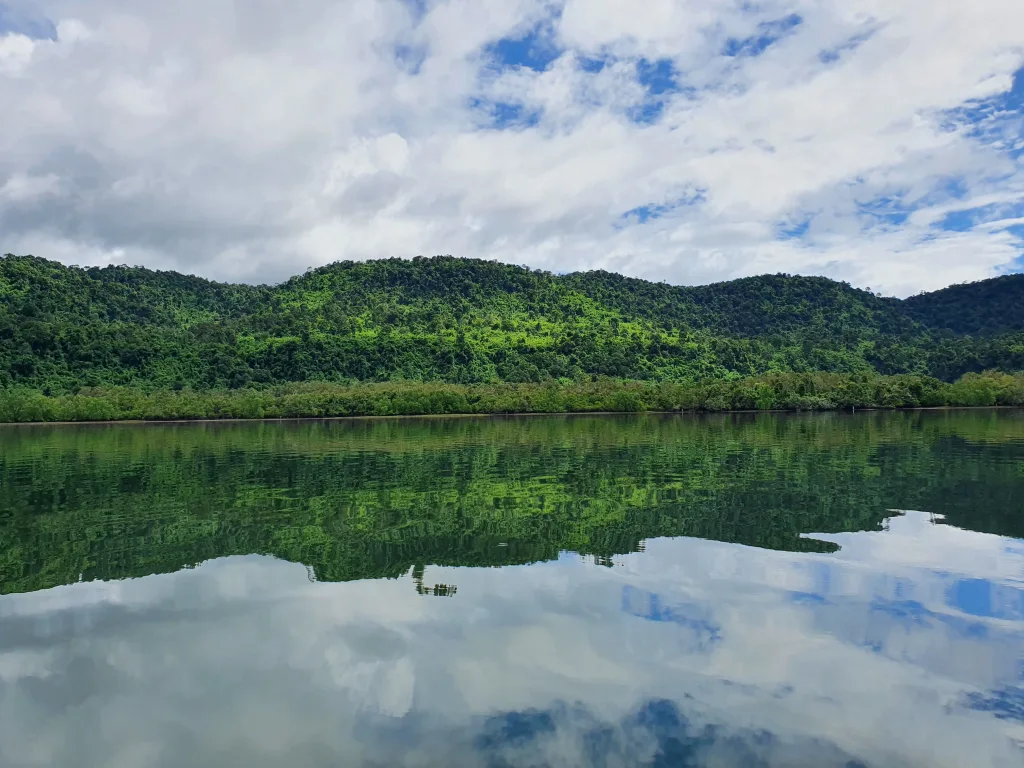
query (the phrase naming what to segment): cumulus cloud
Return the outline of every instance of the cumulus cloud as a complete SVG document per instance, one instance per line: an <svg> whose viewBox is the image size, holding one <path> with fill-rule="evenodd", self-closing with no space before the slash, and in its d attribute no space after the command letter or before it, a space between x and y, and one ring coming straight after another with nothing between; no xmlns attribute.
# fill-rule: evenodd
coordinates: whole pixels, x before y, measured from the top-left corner
<svg viewBox="0 0 1024 768"><path fill-rule="evenodd" d="M140 263L232 280L273 281L329 261L440 253L496 259L559 271L604 268L676 283L696 283L776 271L822 274L899 295L1012 270L1022 254L1024 206L1024 6L1003 1L768 0L762 3L652 0L642 6L622 0L369 0L359 3L177 2L20 0L0 4L0 103L10 105L0 143L0 249L80 263Z"/></svg>

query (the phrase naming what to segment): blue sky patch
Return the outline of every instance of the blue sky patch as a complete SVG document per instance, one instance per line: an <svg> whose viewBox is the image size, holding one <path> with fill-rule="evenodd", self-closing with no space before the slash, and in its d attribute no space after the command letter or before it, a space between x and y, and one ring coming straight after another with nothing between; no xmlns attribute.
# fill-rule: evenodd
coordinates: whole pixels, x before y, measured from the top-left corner
<svg viewBox="0 0 1024 768"><path fill-rule="evenodd" d="M613 59L613 57L603 55L595 56L589 56L577 54L576 58L579 68L583 71L593 74L601 72Z"/></svg>
<svg viewBox="0 0 1024 768"><path fill-rule="evenodd" d="M937 191L945 196L960 200L964 199L967 195L968 191L966 180L962 177L949 177L938 185Z"/></svg>
<svg viewBox="0 0 1024 768"><path fill-rule="evenodd" d="M901 195L887 195L875 199L867 203L858 204L858 210L860 214L873 220L877 224L897 226L906 222L913 210L912 208L904 203Z"/></svg>
<svg viewBox="0 0 1024 768"><path fill-rule="evenodd" d="M541 23L520 36L511 36L499 39L485 46L484 51L485 55L492 60L498 70L522 67L537 71L544 71L565 52L555 44L549 23Z"/></svg>
<svg viewBox="0 0 1024 768"><path fill-rule="evenodd" d="M655 95L679 91L679 86L677 79L678 73L672 60L668 58L653 60L642 58L636 64L637 80L650 94Z"/></svg>
<svg viewBox="0 0 1024 768"><path fill-rule="evenodd" d="M1024 224L1014 224L1004 230L1022 242L1021 246L1024 250ZM1020 272L1024 272L1024 251L1022 254L1009 265L1007 265L1006 271L1010 273Z"/></svg>
<svg viewBox="0 0 1024 768"><path fill-rule="evenodd" d="M651 220L659 219L680 208L699 204L705 200L705 191L699 190L664 203L652 203L636 207L625 212L620 217L620 225L634 223L643 224Z"/></svg>
<svg viewBox="0 0 1024 768"><path fill-rule="evenodd" d="M5 3L0 2L0 35L12 33L24 35L32 39L57 41L57 30L53 21L38 13L32 13L25 9L16 9Z"/></svg>
<svg viewBox="0 0 1024 768"><path fill-rule="evenodd" d="M975 226L977 219L976 213L982 209L963 209L949 212L934 225L943 231L962 232L970 231Z"/></svg>
<svg viewBox="0 0 1024 768"><path fill-rule="evenodd" d="M841 58L844 54L852 51L858 48L875 34L876 30L873 29L853 36L843 43L835 47L823 50L818 55L819 60L823 63L833 63Z"/></svg>
<svg viewBox="0 0 1024 768"><path fill-rule="evenodd" d="M971 230L977 225L993 222L997 222L1002 219L1013 219L1024 215L1024 205L991 204L977 207L951 211L944 216L933 226L944 231L966 232Z"/></svg>
<svg viewBox="0 0 1024 768"><path fill-rule="evenodd" d="M644 88L645 94L644 100L627 111L627 117L636 124L649 125L657 122L663 114L665 105L670 95L682 93L692 94L696 90L691 87L684 87L680 81L680 74L672 59L668 58L651 59L641 58L636 61L636 80Z"/></svg>
<svg viewBox="0 0 1024 768"><path fill-rule="evenodd" d="M636 81L644 90L644 99L626 111L626 116L636 125L650 125L657 122L665 111L665 106L672 94L682 93L691 94L695 93L696 89L682 84L680 80L681 75L672 58L648 58L642 57L636 60ZM601 69L605 66L606 59L597 59L601 64Z"/></svg>
<svg viewBox="0 0 1024 768"><path fill-rule="evenodd" d="M809 229L812 217L808 216L803 218L786 221L777 225L776 230L780 239L798 239L806 235Z"/></svg>
<svg viewBox="0 0 1024 768"><path fill-rule="evenodd" d="M650 100L627 110L626 114L630 121L639 125L651 125L657 122L661 117L664 111L664 104L663 100L658 99L656 100Z"/></svg>
<svg viewBox="0 0 1024 768"><path fill-rule="evenodd" d="M939 179L925 195L913 195L903 192L894 192L858 202L857 211L865 225L872 227L892 228L903 226L914 212L926 208L968 198L970 192L966 179L959 176L947 176ZM1001 206L1001 216L990 215L986 217L980 214L994 213L994 206L958 211L952 211L932 225L932 234L923 237L930 240L943 231L968 231L981 221L996 220L1007 213L1007 206ZM811 225L817 213L796 209L788 215L776 221L773 227L778 240L801 240L809 233ZM850 180L849 185L854 188L867 185L867 181L860 177Z"/></svg>
<svg viewBox="0 0 1024 768"><path fill-rule="evenodd" d="M1024 111L1024 66L1015 72L1011 89L1003 96L1004 106L1007 110Z"/></svg>
<svg viewBox="0 0 1024 768"><path fill-rule="evenodd" d="M471 98L468 105L479 115L486 116L485 127L499 130L518 129L533 127L539 123L542 111L527 109L524 105L510 102L493 101L477 98Z"/></svg>
<svg viewBox="0 0 1024 768"><path fill-rule="evenodd" d="M943 114L943 125L946 130L963 131L966 135L1003 152L1015 161L1024 157L1024 66L1015 72L1010 89L988 98L970 101Z"/></svg>
<svg viewBox="0 0 1024 768"><path fill-rule="evenodd" d="M746 38L730 38L726 41L722 51L723 55L730 57L749 56L758 56L776 42L789 34L804 21L799 14L791 14L780 19L759 24L756 33Z"/></svg>

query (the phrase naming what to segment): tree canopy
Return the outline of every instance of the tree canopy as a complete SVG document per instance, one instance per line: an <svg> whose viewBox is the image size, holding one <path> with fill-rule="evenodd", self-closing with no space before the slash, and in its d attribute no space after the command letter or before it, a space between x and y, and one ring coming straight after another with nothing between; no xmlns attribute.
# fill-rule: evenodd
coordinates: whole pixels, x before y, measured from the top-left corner
<svg viewBox="0 0 1024 768"><path fill-rule="evenodd" d="M430 381L467 384L608 378L688 382L777 373L916 374L952 381L969 372L1024 370L1024 275L1008 276L897 301L824 278L768 275L703 286L677 287L599 271L559 275L488 261L444 257L334 263L273 286L234 285L136 267L77 268L30 256L0 257L0 387L25 386L53 395L102 386L206 390L309 381L336 382Z"/></svg>

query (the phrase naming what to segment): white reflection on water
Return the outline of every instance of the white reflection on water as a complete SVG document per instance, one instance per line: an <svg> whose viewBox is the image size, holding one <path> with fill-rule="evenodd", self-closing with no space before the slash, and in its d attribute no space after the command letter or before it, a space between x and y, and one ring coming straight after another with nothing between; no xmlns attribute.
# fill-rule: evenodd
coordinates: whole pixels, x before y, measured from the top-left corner
<svg viewBox="0 0 1024 768"><path fill-rule="evenodd" d="M0 598L0 766L226 766L441 765L445 766L808 765L1020 766L1024 754L1024 542L939 525L922 512L891 517L885 532L819 536L842 547L834 554L793 554L694 539L652 539L644 552L615 558L613 568L570 554L555 562L497 569L427 568L427 582L458 585L452 598L418 595L410 579L310 584L304 566L254 556L213 561L193 570L113 583L85 583Z"/></svg>

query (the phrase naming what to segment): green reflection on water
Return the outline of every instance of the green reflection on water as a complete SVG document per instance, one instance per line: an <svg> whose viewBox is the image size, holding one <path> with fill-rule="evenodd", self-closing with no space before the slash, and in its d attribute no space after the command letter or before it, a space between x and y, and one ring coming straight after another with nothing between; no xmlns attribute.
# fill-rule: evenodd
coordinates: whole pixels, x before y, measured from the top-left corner
<svg viewBox="0 0 1024 768"><path fill-rule="evenodd" d="M309 565L313 578L332 581L399 576L423 564L496 566L552 559L563 549L596 556L598 562L642 547L645 539L663 536L692 536L784 550L827 550L831 545L798 537L800 533L875 530L892 507L944 513L950 525L1024 538L1024 515L1015 494L1024 478L1024 414L1018 411L940 412L795 415L556 417L143 425L9 427L0 432L0 593L31 591L82 580L126 578L176 570L227 555L262 553Z"/></svg>

